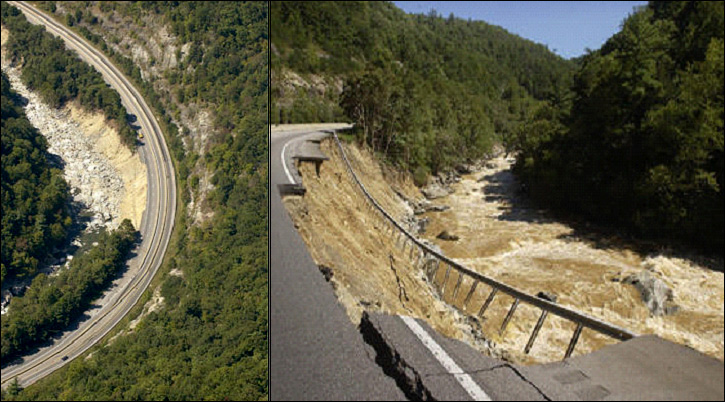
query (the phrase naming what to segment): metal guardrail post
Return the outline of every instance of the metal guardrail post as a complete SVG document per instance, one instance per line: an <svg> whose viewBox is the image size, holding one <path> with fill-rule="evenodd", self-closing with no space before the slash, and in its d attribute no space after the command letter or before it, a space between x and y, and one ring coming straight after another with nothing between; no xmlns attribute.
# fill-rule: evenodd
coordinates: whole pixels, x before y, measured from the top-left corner
<svg viewBox="0 0 725 402"><path fill-rule="evenodd" d="M446 270L443 282L441 286L441 296L444 300L445 298L445 287L448 280L451 269L451 267L449 264Z"/></svg>
<svg viewBox="0 0 725 402"><path fill-rule="evenodd" d="M524 350L524 354L528 354L533 345L534 342L545 320L548 315L548 310L543 310L535 326Z"/></svg>
<svg viewBox="0 0 725 402"><path fill-rule="evenodd" d="M440 266L440 260L436 259L434 264L430 264L432 265L431 269L431 273L429 274L430 282L434 284L436 275L437 275L437 272Z"/></svg>
<svg viewBox="0 0 725 402"><path fill-rule="evenodd" d="M495 296L498 291L498 288L492 288L491 292L479 311L478 313L478 317L482 318L486 310L489 306L493 300Z"/></svg>
<svg viewBox="0 0 725 402"><path fill-rule="evenodd" d="M453 302L455 303L456 298L462 282L463 276L463 274L457 271L458 273L458 279L456 285L454 289L453 296Z"/></svg>
<svg viewBox="0 0 725 402"><path fill-rule="evenodd" d="M576 345L583 328L583 326L581 323L577 323L577 326L567 349L564 359L566 359L570 357Z"/></svg>
<svg viewBox="0 0 725 402"><path fill-rule="evenodd" d="M520 299L517 298L511 306L503 322L499 332L501 335L504 332L513 315L519 304L520 300Z"/></svg>
<svg viewBox="0 0 725 402"><path fill-rule="evenodd" d="M475 280L470 289L467 295L463 304L463 307L464 311L467 310L467 306L479 283L479 281Z"/></svg>

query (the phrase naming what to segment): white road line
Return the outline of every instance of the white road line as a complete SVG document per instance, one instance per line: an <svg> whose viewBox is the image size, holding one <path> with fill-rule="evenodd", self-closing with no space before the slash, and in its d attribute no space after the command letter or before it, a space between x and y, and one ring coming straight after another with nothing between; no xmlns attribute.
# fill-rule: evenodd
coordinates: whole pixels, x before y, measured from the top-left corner
<svg viewBox="0 0 725 402"><path fill-rule="evenodd" d="M463 388L474 400L481 401L491 401L491 399L473 380L469 375L464 373L463 371L456 363L430 335L416 322L414 318L407 316L400 316L402 320L408 327L428 349L436 359L458 382Z"/></svg>
<svg viewBox="0 0 725 402"><path fill-rule="evenodd" d="M285 154L287 146L293 141L290 141L285 144L282 150L281 155L281 159L282 165L287 176L291 184L295 184L294 178L293 177L289 170L285 161Z"/></svg>

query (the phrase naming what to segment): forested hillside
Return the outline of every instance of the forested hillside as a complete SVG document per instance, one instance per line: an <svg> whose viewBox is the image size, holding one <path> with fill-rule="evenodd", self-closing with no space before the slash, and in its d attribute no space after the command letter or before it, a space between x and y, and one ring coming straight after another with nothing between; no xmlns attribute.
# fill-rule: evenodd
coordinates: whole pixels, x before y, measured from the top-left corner
<svg viewBox="0 0 725 402"><path fill-rule="evenodd" d="M493 143L503 141L515 128L532 106L543 100L559 100L567 90L574 64L558 57L545 47L511 34L501 28L481 22L437 15L408 15L391 3L369 2L284 2L272 2L272 39L273 97L272 123L291 123L343 119L357 122L361 129L361 138L392 161L416 173L417 179L439 171L467 158L477 158L488 152ZM316 85L304 86L296 81L306 80Z"/></svg>
<svg viewBox="0 0 725 402"><path fill-rule="evenodd" d="M66 202L69 197L69 188L59 168L51 167L47 159L48 145L45 138L29 122L22 107L18 106L19 97L12 89L4 72L2 76L1 97L2 119L0 124L2 132L2 175L1 179L2 193L2 210L1 281L16 277L31 277L35 275L39 263L47 256L53 248L65 240L66 231L72 222Z"/></svg>
<svg viewBox="0 0 725 402"><path fill-rule="evenodd" d="M630 228L637 233L651 237L683 240L708 250L722 252L724 231L723 199L723 89L725 85L723 81L723 2L652 2L649 6L628 18L619 33L610 38L602 48L585 56L574 80L572 101L551 101L536 110L519 130L515 146L518 151L517 172L528 184L532 195L556 209L577 213L591 220Z"/></svg>
<svg viewBox="0 0 725 402"><path fill-rule="evenodd" d="M38 344L49 340L54 336L62 333L73 322L88 309L92 301L100 295L125 266L128 254L137 239L138 233L127 218L117 229L110 233L103 232L98 240L99 244L71 261L70 267L51 277L44 274L37 275L25 295L14 298L8 313L2 318L2 341L1 356L4 362L10 361Z"/></svg>
<svg viewBox="0 0 725 402"><path fill-rule="evenodd" d="M136 134L128 123L126 109L122 106L120 96L104 82L101 74L84 62L73 52L66 49L63 41L45 32L44 28L30 24L17 8L9 6L3 1L2 10L2 22L12 34L6 45L11 59L22 64L22 80L32 90L36 91L50 107L62 107L67 101L77 100L83 106L91 110L100 110L111 120L118 130L122 143L135 151Z"/></svg>
<svg viewBox="0 0 725 402"><path fill-rule="evenodd" d="M180 202L174 234L158 277L130 318L137 317L156 288L162 301L158 308L144 317L133 330L128 329L128 320L122 323L123 335L90 349L91 357L77 359L64 368L15 395L4 395L10 399L177 400L260 400L268 397L267 359L268 353L267 326L267 188L268 2L39 2L42 8L83 35L112 58L115 64L133 81L159 118L174 158ZM152 72L150 62L141 64L131 58L139 49L129 44L118 46L116 39L135 36L150 23L181 40L177 64ZM186 117L183 110L191 104L213 116L204 147L196 147L197 136L182 122L194 122L198 117ZM207 220L195 222L189 214L190 200L200 201L202 186L206 194ZM110 31L120 19L123 31Z"/></svg>

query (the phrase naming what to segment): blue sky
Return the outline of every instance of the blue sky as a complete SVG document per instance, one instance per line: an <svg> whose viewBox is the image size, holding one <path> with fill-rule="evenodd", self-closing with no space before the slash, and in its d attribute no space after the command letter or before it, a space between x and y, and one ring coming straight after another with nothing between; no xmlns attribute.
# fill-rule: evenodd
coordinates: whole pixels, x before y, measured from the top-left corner
<svg viewBox="0 0 725 402"><path fill-rule="evenodd" d="M461 1L394 1L395 5L409 13L428 13L432 8L445 17L452 13L459 18L485 21L490 24L501 26L510 32L535 42L547 45L550 49L565 58L577 57L585 53L586 47L594 50L600 48L610 36L619 31L621 23L633 10L635 6L647 5L647 1L599 1L595 2L575 1L555 1L547 2L525 1L518 2L508 1L475 2Z"/></svg>

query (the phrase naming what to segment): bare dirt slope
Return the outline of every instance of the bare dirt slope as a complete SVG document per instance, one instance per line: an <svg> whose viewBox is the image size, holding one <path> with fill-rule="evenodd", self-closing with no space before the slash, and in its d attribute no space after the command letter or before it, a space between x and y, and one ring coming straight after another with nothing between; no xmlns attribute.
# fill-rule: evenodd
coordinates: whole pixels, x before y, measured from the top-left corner
<svg viewBox="0 0 725 402"><path fill-rule="evenodd" d="M451 206L450 210L423 214L431 220L425 238L440 246L445 254L471 268L533 294L543 290L556 294L558 302L639 333L653 333L723 360L723 274L686 259L670 256L665 253L642 255L618 239L580 233L528 206L516 193L518 186L510 170L511 159L498 158L489 162L484 171L463 177L452 195L432 201L437 205ZM347 173L334 142L324 141L321 148L331 159L323 164L318 178L313 165L302 164L301 171L307 194L303 197L286 197L285 202L315 261L325 268L352 320L357 322L363 309L425 318L441 334L476 343L479 348L521 363L558 361L562 358L575 325L554 317L548 318L530 354L525 356L522 351L540 312L534 308L521 304L504 334L498 334L502 320L513 300L506 296L497 296L481 323L463 318L449 304L460 307L472 283L465 278L455 301L451 293L458 275L450 274L444 303L429 283L421 269L412 263L408 249L403 254L380 220L366 205ZM385 172L370 154L354 146L346 146L346 152L363 183L379 202L400 221L408 220L414 211L395 193L401 193L411 200L423 198L410 179L389 169ZM673 301L681 310L673 315L653 316L643 302L634 286L621 282L627 276L645 270L663 281L673 290ZM585 329L573 355L588 353L612 342ZM480 286L468 305L469 313L475 314L490 291L486 286ZM435 237L444 229L460 237L459 241L443 241ZM483 342L470 331L480 327L487 341ZM445 270L439 270L436 283L443 283Z"/></svg>
<svg viewBox="0 0 725 402"><path fill-rule="evenodd" d="M104 116L100 113L90 113L75 105L71 104L64 109L86 138L92 144L94 149L102 154L115 169L123 184L123 193L119 204L120 220L127 218L131 220L134 226L139 229L143 212L146 206L147 190L147 174L146 165L142 163L137 152L133 153L120 143L120 139L116 131L106 123Z"/></svg>
<svg viewBox="0 0 725 402"><path fill-rule="evenodd" d="M407 249L405 253L395 246L395 238L384 234L382 221L367 208L360 193L355 189L347 173L336 145L327 140L322 143L322 151L332 159L322 164L319 177L315 173L314 164L302 164L300 170L307 192L304 197L292 196L285 197L284 202L292 217L313 258L326 276L330 277L336 293L354 323L359 323L363 310L411 316L427 320L436 330L447 336L465 340L483 350L488 348L484 342L477 342L464 318L438 299L426 281L422 270L413 266ZM412 213L385 181L381 170L368 153L349 146L348 155L356 166L364 167L362 175L379 201L392 213L401 217ZM416 191L410 180L396 180L391 178L401 190L412 192Z"/></svg>

